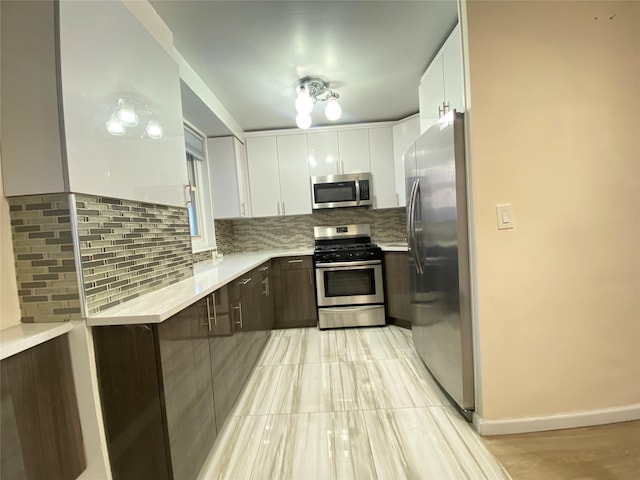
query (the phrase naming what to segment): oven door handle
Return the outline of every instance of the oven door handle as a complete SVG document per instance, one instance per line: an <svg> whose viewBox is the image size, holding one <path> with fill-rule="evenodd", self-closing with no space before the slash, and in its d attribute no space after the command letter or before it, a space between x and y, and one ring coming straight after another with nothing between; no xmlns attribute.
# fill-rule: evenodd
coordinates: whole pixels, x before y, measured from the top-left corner
<svg viewBox="0 0 640 480"><path fill-rule="evenodd" d="M336 262L326 263L316 263L315 266L317 268L321 268L325 269L331 267L332 270L337 269L344 269L353 267L362 266L380 265L383 263L379 260L364 260L362 261Z"/></svg>

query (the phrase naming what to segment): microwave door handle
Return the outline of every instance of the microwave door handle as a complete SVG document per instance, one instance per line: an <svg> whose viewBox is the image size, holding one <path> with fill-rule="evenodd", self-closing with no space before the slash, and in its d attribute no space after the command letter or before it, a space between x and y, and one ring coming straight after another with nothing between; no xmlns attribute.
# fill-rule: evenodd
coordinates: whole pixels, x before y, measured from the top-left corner
<svg viewBox="0 0 640 480"><path fill-rule="evenodd" d="M357 179L353 182L355 182L355 198L357 205L360 205L360 184L358 179Z"/></svg>

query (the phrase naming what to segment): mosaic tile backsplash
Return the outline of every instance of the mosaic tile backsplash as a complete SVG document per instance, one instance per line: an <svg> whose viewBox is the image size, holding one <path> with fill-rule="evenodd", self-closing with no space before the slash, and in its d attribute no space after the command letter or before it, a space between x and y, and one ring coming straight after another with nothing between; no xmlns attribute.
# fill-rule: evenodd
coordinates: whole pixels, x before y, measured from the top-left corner
<svg viewBox="0 0 640 480"><path fill-rule="evenodd" d="M79 288L74 253L69 212L69 194L38 195L8 198L9 204L19 300L21 311L21 321L26 323L41 322L57 322L82 319Z"/></svg>
<svg viewBox="0 0 640 480"><path fill-rule="evenodd" d="M77 194L76 199L79 241L85 292L89 316L93 314L184 279L192 275L192 253L187 209L183 208Z"/></svg>
<svg viewBox="0 0 640 480"><path fill-rule="evenodd" d="M361 208L344 208L328 210L322 210L309 215L302 215L230 220L220 220L215 223L217 246L219 252L226 254L237 252L267 249L310 247L314 246L313 231L313 226L364 223L371 224L372 240L378 243L403 241L406 235L406 221L405 216L406 208L397 208L376 210Z"/></svg>

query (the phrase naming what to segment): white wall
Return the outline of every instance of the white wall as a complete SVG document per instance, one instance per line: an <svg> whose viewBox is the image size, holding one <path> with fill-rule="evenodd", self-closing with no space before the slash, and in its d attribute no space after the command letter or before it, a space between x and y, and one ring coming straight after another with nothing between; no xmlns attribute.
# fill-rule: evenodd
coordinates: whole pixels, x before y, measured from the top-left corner
<svg viewBox="0 0 640 480"><path fill-rule="evenodd" d="M480 415L490 420L539 416L622 407L640 404L640 177L640 2L499 2L474 0L464 4L463 33L467 44L470 146L476 253ZM495 205L512 202L516 226L513 230L497 231Z"/></svg>
<svg viewBox="0 0 640 480"><path fill-rule="evenodd" d="M15 268L9 212L9 207L3 191L2 182L0 181L0 330L16 325L20 323L20 310L17 289ZM0 158L0 180L2 176L2 163Z"/></svg>

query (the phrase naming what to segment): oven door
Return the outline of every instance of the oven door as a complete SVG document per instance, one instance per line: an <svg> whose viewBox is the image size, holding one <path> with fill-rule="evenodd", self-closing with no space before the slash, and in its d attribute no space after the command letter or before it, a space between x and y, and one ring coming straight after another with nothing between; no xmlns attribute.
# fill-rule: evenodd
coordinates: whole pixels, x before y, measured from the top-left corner
<svg viewBox="0 0 640 480"><path fill-rule="evenodd" d="M317 263L315 267L317 300L319 307L350 305L383 304L384 300L382 266L382 262L378 260L364 261L325 263Z"/></svg>

